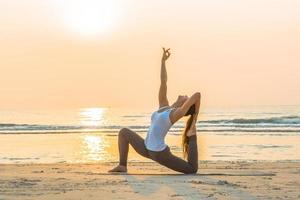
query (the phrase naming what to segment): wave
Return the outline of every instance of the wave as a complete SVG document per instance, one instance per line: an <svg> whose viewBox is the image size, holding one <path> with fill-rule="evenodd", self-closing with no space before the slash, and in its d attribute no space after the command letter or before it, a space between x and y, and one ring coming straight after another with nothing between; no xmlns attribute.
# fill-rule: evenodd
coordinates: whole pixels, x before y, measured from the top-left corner
<svg viewBox="0 0 300 200"><path fill-rule="evenodd" d="M202 120L198 121L197 126L197 130L204 132L300 132L300 116L282 116L281 117L261 118L238 118L232 119L210 120ZM0 124L0 134L6 133L21 132L57 132L81 132L92 131L112 133L117 133L119 129L123 128L124 126L118 125L93 126L73 125L51 125L29 124L1 123ZM127 127L135 131L143 132L147 132L149 125L134 125L126 126ZM184 129L185 123L179 122L174 125L171 129L170 132L176 133L180 132Z"/></svg>
<svg viewBox="0 0 300 200"><path fill-rule="evenodd" d="M300 116L296 116L292 115L294 116L283 116L279 117L263 118L240 118L234 119L216 120L211 120L203 121L201 122L212 124L253 124L263 124L261 123L268 124L296 124L300 125Z"/></svg>
<svg viewBox="0 0 300 200"><path fill-rule="evenodd" d="M56 134L79 133L103 133L109 135L113 135L113 136L117 135L121 127L120 128L108 129L88 129L80 128L76 129L72 128L66 129L59 128L35 129L19 129L1 130L0 128L0 134L52 134ZM197 132L202 133L200 132L213 133L227 133L225 134L232 133L239 133L237 134L244 133L250 133L248 134L255 133L285 133L300 134L300 128L294 129L287 129L283 128L275 129L266 128L268 129L262 128L234 128L216 129L206 128L208 129L198 128L197 127ZM181 135L183 129L171 129L169 132L174 135ZM146 133L148 130L148 128L142 129L136 129L130 126L126 127L129 128L134 131L140 133Z"/></svg>
<svg viewBox="0 0 300 200"><path fill-rule="evenodd" d="M19 124L9 124L9 126L3 125L5 124L0 124L0 132L9 131L36 131L40 130L43 131L70 131L75 130L84 131L89 131L93 130L98 131L106 131L108 132L113 131L117 131L124 127L126 127L136 131L141 131L143 132L148 130L149 126L115 126L117 125L111 126L70 126L48 125L41 125ZM242 125L238 126L228 125L214 125L210 126L208 125L198 124L196 129L203 131L210 131L214 132L225 131L260 131L258 130L265 131L279 131L277 130L286 131L300 131L300 125L296 126L284 126L280 125L276 126L277 125L269 126L260 126ZM174 125L169 131L175 132L179 132L184 129L184 125Z"/></svg>
<svg viewBox="0 0 300 200"><path fill-rule="evenodd" d="M148 116L142 115L124 115L121 117L128 118L141 118L146 117Z"/></svg>
<svg viewBox="0 0 300 200"><path fill-rule="evenodd" d="M55 125L46 125L28 124L23 124L5 123L0 123L0 131L3 130L71 130L82 129L86 128L82 126L73 126Z"/></svg>

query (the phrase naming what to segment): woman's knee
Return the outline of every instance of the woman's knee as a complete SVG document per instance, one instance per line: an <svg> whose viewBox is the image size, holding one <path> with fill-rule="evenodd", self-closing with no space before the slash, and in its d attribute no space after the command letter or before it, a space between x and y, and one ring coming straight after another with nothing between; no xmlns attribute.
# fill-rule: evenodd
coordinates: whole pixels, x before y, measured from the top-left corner
<svg viewBox="0 0 300 200"><path fill-rule="evenodd" d="M192 167L183 173L188 174L196 174L198 170L198 166L196 167Z"/></svg>
<svg viewBox="0 0 300 200"><path fill-rule="evenodd" d="M127 133L128 135L129 129L127 128L121 128L119 132L119 137L126 137Z"/></svg>

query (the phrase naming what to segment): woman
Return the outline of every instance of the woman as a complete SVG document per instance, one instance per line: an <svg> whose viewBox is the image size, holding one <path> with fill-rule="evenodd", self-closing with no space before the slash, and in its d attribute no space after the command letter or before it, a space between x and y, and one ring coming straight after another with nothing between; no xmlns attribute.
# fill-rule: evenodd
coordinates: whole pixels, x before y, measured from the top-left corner
<svg viewBox="0 0 300 200"><path fill-rule="evenodd" d="M196 124L199 111L201 94L197 92L190 97L186 96L178 96L177 100L170 106L167 97L167 74L165 62L169 58L170 54L169 49L163 48L163 54L161 64L161 83L159 93L159 109L152 114L151 119L151 123L145 140L133 131L127 128L122 128L119 132L118 138L119 156L119 165L108 172L127 172L127 160L129 148L129 143L140 155L153 160L164 166L165 166L173 170L187 174L196 173L198 169L198 154L197 147ZM184 157L188 157L186 161L172 154L169 147L165 144L164 139L168 131L172 125L184 116L189 116L182 137L182 144Z"/></svg>

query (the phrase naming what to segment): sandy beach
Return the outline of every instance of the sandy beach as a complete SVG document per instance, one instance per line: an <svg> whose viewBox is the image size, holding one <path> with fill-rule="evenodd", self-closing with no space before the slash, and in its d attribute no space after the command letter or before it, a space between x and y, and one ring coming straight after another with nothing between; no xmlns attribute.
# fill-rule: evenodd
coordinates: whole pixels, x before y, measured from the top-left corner
<svg viewBox="0 0 300 200"><path fill-rule="evenodd" d="M273 162L265 161L201 161L197 175L183 175L172 171L155 163L143 162L129 164L129 170L128 174L108 174L106 171L116 164L114 163L88 164L69 164L65 163L51 164L0 164L0 200L15 199L95 199L250 199L300 199L300 162L294 161L277 161Z"/></svg>
<svg viewBox="0 0 300 200"><path fill-rule="evenodd" d="M163 1L117 0L4 0L0 1L0 96L0 200L183 200L300 200L300 25L300 0L281 1L265 0L244 1L228 0L224 1L170 0ZM128 165L128 173L109 173L108 171L127 171L118 165Z"/></svg>

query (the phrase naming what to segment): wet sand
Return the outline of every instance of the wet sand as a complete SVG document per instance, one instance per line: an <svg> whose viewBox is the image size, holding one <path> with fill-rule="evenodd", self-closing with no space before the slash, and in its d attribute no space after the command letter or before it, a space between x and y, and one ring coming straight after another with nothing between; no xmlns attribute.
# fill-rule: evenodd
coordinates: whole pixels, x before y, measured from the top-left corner
<svg viewBox="0 0 300 200"><path fill-rule="evenodd" d="M0 199L23 199L100 199L212 199L300 199L300 161L277 161L273 162L267 161L201 161L197 175L183 175L172 171L155 163L130 163L128 168L129 170L128 174L123 174L119 175L106 173L116 163L86 164L69 164L65 163L53 164L0 164Z"/></svg>

